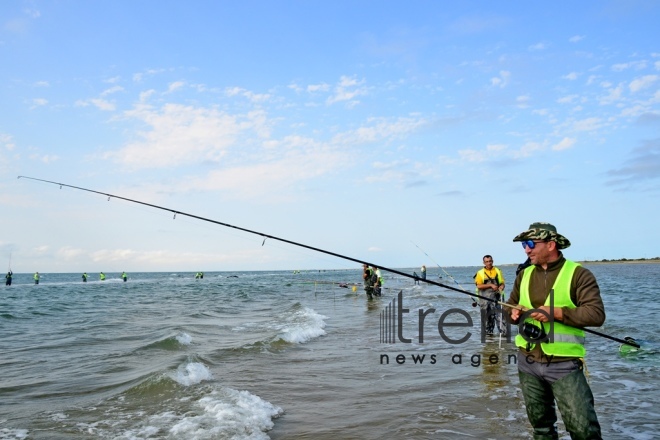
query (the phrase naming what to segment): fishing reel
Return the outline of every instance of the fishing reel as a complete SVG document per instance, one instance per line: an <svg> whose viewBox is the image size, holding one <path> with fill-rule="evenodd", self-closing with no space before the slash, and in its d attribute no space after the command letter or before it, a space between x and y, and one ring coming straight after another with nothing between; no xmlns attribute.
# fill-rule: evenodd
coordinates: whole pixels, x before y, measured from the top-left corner
<svg viewBox="0 0 660 440"><path fill-rule="evenodd" d="M545 329L529 322L524 322L522 326L521 333L526 336L528 340L537 341L542 341L547 338L547 333L546 335Z"/></svg>

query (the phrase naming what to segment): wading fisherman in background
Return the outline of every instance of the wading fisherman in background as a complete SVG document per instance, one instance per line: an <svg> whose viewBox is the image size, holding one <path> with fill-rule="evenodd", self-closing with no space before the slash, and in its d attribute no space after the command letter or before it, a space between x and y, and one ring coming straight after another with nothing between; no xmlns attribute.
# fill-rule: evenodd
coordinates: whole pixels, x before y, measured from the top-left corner
<svg viewBox="0 0 660 440"><path fill-rule="evenodd" d="M528 418L533 428L535 439L557 439L555 401L561 413L566 429L573 440L601 439L601 431L594 407L593 395L583 372L585 351L584 344L585 333L581 328L589 326L601 326L605 320L605 312L598 284L593 274L579 264L566 259L560 250L570 247L570 240L558 233L554 225L538 222L530 225L529 229L516 236L513 240L521 243L532 264L519 273L507 303L537 310L527 316L519 334L514 338L519 350L517 362L520 382L525 402ZM510 309L512 321L516 323L524 315L520 310ZM550 297L551 291L553 296L553 314L550 316ZM554 322L552 335L550 331L550 319Z"/></svg>
<svg viewBox="0 0 660 440"><path fill-rule="evenodd" d="M87 280L88 276L86 272L82 274L82 280L83 282L87 282Z"/></svg>
<svg viewBox="0 0 660 440"><path fill-rule="evenodd" d="M485 328L486 335L493 335L496 323L498 324L498 332L502 332L501 320L497 316L500 310L496 302L481 298L487 298L497 301L500 301L505 285L505 281L501 272L498 268L493 266L493 258L490 254L483 257L484 268L478 271L474 276L477 292L480 297L479 301L481 312L482 332Z"/></svg>
<svg viewBox="0 0 660 440"><path fill-rule="evenodd" d="M124 282L126 282L128 278L126 272L123 272L122 274L122 278Z"/></svg>
<svg viewBox="0 0 660 440"><path fill-rule="evenodd" d="M34 281L34 285L39 284L40 277L38 272L36 272L33 277Z"/></svg>
<svg viewBox="0 0 660 440"><path fill-rule="evenodd" d="M11 286L12 282L13 271L9 270L6 276L6 286Z"/></svg>
<svg viewBox="0 0 660 440"><path fill-rule="evenodd" d="M422 280L426 280L426 266L424 265L422 265L421 270L421 278Z"/></svg>
<svg viewBox="0 0 660 440"><path fill-rule="evenodd" d="M368 299L373 299L375 279L375 274L373 270L367 264L363 264L363 276L362 274L364 285L364 289Z"/></svg>
<svg viewBox="0 0 660 440"><path fill-rule="evenodd" d="M104 281L106 278L105 274L102 271L99 276L100 276L100 281Z"/></svg>
<svg viewBox="0 0 660 440"><path fill-rule="evenodd" d="M382 296L382 287L383 281L381 272L379 268L375 266L373 267L374 271L374 277L375 275L374 284L374 296L378 297Z"/></svg>

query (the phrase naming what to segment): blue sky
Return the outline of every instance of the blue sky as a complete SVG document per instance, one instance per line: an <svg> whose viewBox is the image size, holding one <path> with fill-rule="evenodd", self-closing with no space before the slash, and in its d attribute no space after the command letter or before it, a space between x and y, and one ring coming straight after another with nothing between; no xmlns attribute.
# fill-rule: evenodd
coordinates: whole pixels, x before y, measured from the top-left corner
<svg viewBox="0 0 660 440"><path fill-rule="evenodd" d="M18 179L18 174L52 180L153 203L391 267L479 265L484 254L493 254L496 264L519 263L526 256L512 238L534 221L552 222L574 243L564 254L573 259L651 258L659 256L660 134L660 3L649 1L522 2L262 1L225 2L48 0L0 2L0 259L10 260L15 272L184 271L354 268L353 263L279 243L226 228L79 191Z"/></svg>

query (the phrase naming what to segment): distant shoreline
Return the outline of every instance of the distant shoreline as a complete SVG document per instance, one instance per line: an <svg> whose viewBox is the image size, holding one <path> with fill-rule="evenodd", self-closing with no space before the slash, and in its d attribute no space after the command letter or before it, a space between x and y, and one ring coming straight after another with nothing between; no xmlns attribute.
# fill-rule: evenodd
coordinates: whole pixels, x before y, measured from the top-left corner
<svg viewBox="0 0 660 440"><path fill-rule="evenodd" d="M580 261L580 263L587 264L610 264L614 263L619 264L647 264L645 263L654 264L660 264L660 256L652 259L631 259L609 260L602 260L590 261L588 260Z"/></svg>

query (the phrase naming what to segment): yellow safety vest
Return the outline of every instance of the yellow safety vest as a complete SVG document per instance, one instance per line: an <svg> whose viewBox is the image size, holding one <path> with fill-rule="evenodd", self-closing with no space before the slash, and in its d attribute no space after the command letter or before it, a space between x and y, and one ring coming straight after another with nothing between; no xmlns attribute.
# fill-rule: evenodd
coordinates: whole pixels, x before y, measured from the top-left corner
<svg viewBox="0 0 660 440"><path fill-rule="evenodd" d="M554 342L545 341L541 343L541 350L547 355L552 355L564 357L584 357L586 352L584 347L585 335L583 330L555 321L553 332ZM560 308L564 307L571 308L576 308L570 297L570 287L574 272L580 264L566 260L553 286L554 294L554 307ZM534 264L524 270L520 286L520 297L519 304L530 309L534 308L531 303L529 292L529 286L532 272L536 269ZM548 336L550 331L550 323L542 323L529 317L526 321L543 328ZM519 333L514 340L517 347L527 348L528 342ZM543 305L550 307L550 294ZM537 344L531 344L532 349Z"/></svg>

